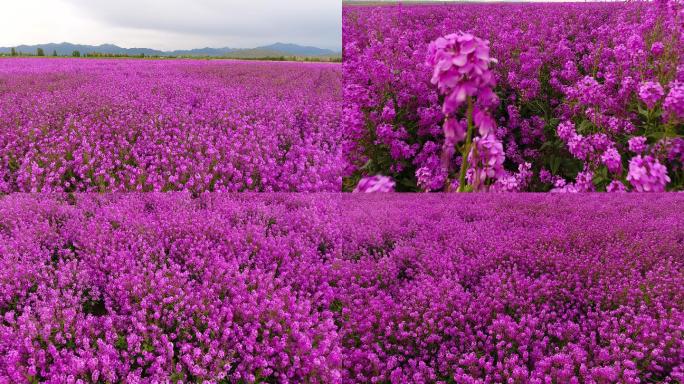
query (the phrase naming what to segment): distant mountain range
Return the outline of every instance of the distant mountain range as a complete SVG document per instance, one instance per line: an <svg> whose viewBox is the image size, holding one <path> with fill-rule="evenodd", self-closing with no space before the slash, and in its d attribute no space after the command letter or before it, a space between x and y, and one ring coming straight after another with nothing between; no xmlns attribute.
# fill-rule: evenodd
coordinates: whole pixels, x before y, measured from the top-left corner
<svg viewBox="0 0 684 384"><path fill-rule="evenodd" d="M147 56L182 56L252 58L274 56L291 56L310 57L341 56L340 52L315 47L284 43L279 43L253 48L210 48L210 47L187 50L164 51L147 48L124 48L111 44L105 44L97 46L66 43L55 43L32 45L22 45L14 47L0 47L0 53L10 53L12 48L21 53L34 54L40 47L48 57L55 52L60 56L70 56L74 51L78 51L81 55L94 53L105 54L137 56L143 54Z"/></svg>

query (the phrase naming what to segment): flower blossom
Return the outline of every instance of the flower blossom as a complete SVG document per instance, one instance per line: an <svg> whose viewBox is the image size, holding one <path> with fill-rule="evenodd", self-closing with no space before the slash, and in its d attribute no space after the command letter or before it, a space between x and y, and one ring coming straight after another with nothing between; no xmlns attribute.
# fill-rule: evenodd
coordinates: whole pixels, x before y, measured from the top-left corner
<svg viewBox="0 0 684 384"><path fill-rule="evenodd" d="M616 192L625 192L627 191L625 185L621 182L617 180L614 180L610 182L606 188L606 191L615 193Z"/></svg>
<svg viewBox="0 0 684 384"><path fill-rule="evenodd" d="M648 107L650 109L654 108L657 103L661 100L664 95L664 91L661 85L657 82L648 81L650 82L642 82L639 88L638 94L640 98Z"/></svg>
<svg viewBox="0 0 684 384"><path fill-rule="evenodd" d="M432 84L436 84L441 93L447 95L443 108L444 113L449 115L455 112L466 100L468 96L478 95L478 101L484 105L494 104L498 99L491 89L495 86L494 74L489 70L489 63L495 63L496 59L489 57L489 42L476 37L468 33L459 32L441 37L429 44L427 63L434 68L433 75L431 80Z"/></svg>
<svg viewBox="0 0 684 384"><path fill-rule="evenodd" d="M678 120L684 120L684 82L673 82L670 87L670 91L664 101L663 106L664 113L666 117L671 119Z"/></svg>
<svg viewBox="0 0 684 384"><path fill-rule="evenodd" d="M646 138L642 136L637 136L630 138L628 141L628 147L631 152L633 152L637 154L641 154L646 150L647 146L646 142Z"/></svg>
<svg viewBox="0 0 684 384"><path fill-rule="evenodd" d="M651 52L653 55L657 57L661 55L664 51L664 44L661 42L654 42L651 47Z"/></svg>
<svg viewBox="0 0 684 384"><path fill-rule="evenodd" d="M613 147L606 149L602 156L601 160L606 167L607 167L610 172L615 173L619 173L622 167L621 157L618 151Z"/></svg>
<svg viewBox="0 0 684 384"><path fill-rule="evenodd" d="M468 179L471 185L476 178L481 184L488 178L493 179L497 179L505 174L503 166L505 159L505 155L502 143L490 134L482 138L479 137L474 139L474 147L471 151L468 157L469 163L473 169L472 180Z"/></svg>
<svg viewBox="0 0 684 384"><path fill-rule="evenodd" d="M636 192L664 192L666 184L670 181L666 167L664 166L651 156L644 156L638 155L631 159L629 165L629 171L627 179L633 187Z"/></svg>
<svg viewBox="0 0 684 384"><path fill-rule="evenodd" d="M371 193L376 192L394 192L395 186L395 182L389 177L381 175L374 175L376 176L362 178L353 192Z"/></svg>

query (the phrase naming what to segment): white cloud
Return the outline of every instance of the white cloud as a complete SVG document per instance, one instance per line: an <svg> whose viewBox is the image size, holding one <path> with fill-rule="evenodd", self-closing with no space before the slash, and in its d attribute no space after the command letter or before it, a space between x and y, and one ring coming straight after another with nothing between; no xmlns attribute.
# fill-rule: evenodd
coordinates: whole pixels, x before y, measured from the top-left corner
<svg viewBox="0 0 684 384"><path fill-rule="evenodd" d="M146 47L166 50L195 48L207 46L218 47L251 47L279 42L284 42L338 49L341 45L341 0L108 0L0 0L0 12L3 16L0 26L0 46L68 41L73 43L92 44L112 43L127 47Z"/></svg>

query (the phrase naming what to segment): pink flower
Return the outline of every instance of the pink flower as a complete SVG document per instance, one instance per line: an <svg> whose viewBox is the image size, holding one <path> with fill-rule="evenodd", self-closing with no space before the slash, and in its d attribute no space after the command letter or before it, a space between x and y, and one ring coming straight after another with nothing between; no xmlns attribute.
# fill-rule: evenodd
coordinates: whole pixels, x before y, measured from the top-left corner
<svg viewBox="0 0 684 384"><path fill-rule="evenodd" d="M577 159L586 159L586 158L591 150L591 146L588 140L582 135L576 135L571 137L567 144L569 152Z"/></svg>
<svg viewBox="0 0 684 384"><path fill-rule="evenodd" d="M664 166L651 156L644 156L638 155L630 160L629 167L629 171L627 179L631 184L636 192L664 192L666 184L670 181L666 167Z"/></svg>
<svg viewBox="0 0 684 384"><path fill-rule="evenodd" d="M491 90L495 84L494 77L489 68L489 64L497 61L489 56L489 42L478 38L468 33L459 32L438 38L429 45L427 64L434 68L431 83L437 85L440 92L447 95L443 108L446 115L450 114L456 111L466 100L468 96L474 96L482 92L483 102L491 103L496 97Z"/></svg>
<svg viewBox="0 0 684 384"><path fill-rule="evenodd" d="M447 118L444 123L444 130L445 140L449 145L453 145L465 139L466 133L467 128L465 123L454 118Z"/></svg>
<svg viewBox="0 0 684 384"><path fill-rule="evenodd" d="M427 167L420 167L416 172L417 185L424 191L429 191L438 190L443 187L447 177L447 172L443 169L431 169Z"/></svg>
<svg viewBox="0 0 684 384"><path fill-rule="evenodd" d="M482 137L486 136L490 133L494 134L494 131L496 127L496 123L492 117L486 112L481 110L477 110L474 114L473 119L474 124L479 128L479 132Z"/></svg>
<svg viewBox="0 0 684 384"><path fill-rule="evenodd" d="M572 138L577 135L574 124L570 121L566 121L559 124L557 128L557 134L560 139L565 142L569 141Z"/></svg>
<svg viewBox="0 0 684 384"><path fill-rule="evenodd" d="M641 154L646 150L647 146L646 142L646 138L642 136L637 136L630 138L628 141L628 147L631 152L633 152L637 154Z"/></svg>
<svg viewBox="0 0 684 384"><path fill-rule="evenodd" d="M663 104L663 108L665 116L672 119L679 120L684 120L684 83L680 82L673 82L670 86L670 90Z"/></svg>
<svg viewBox="0 0 684 384"><path fill-rule="evenodd" d="M377 175L375 176L362 178L353 192L371 193L376 192L394 192L395 182L389 177L381 175Z"/></svg>
<svg viewBox="0 0 684 384"><path fill-rule="evenodd" d="M651 109L661 100L664 95L664 91L661 85L657 82L650 81L641 83L638 93L641 100Z"/></svg>
<svg viewBox="0 0 684 384"><path fill-rule="evenodd" d="M655 56L657 57L661 55L664 51L664 44L661 42L656 42L652 44L651 49L651 53Z"/></svg>
<svg viewBox="0 0 684 384"><path fill-rule="evenodd" d="M621 157L618 151L613 147L606 150L601 157L601 161L607 167L610 172L615 173L619 173L622 167Z"/></svg>
<svg viewBox="0 0 684 384"><path fill-rule="evenodd" d="M624 184L618 180L614 180L610 182L606 188L607 193L608 192L626 192L626 188Z"/></svg>
<svg viewBox="0 0 684 384"><path fill-rule="evenodd" d="M512 174L508 174L496 180L496 182L491 186L490 191L493 192L519 192L526 188L532 178L533 174L531 170L532 166L529 162L518 165L518 173Z"/></svg>
<svg viewBox="0 0 684 384"><path fill-rule="evenodd" d="M471 150L468 160L475 172L473 179L478 175L480 182L484 182L486 178L497 179L505 175L503 164L505 160L505 155L502 143L496 139L493 135L489 135L482 138L475 138L474 143L476 149L477 159L473 155L476 150Z"/></svg>

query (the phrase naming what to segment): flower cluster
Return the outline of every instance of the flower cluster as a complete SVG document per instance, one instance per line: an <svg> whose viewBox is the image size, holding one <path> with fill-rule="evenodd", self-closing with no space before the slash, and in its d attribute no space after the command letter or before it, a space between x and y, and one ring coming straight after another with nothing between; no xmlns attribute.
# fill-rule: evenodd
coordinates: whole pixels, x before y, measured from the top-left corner
<svg viewBox="0 0 684 384"><path fill-rule="evenodd" d="M641 136L637 136L630 138L628 142L628 147L630 151L639 154L643 153L646 150L647 146L647 140L645 137Z"/></svg>
<svg viewBox="0 0 684 384"><path fill-rule="evenodd" d="M444 145L442 151L443 175L449 168L449 163L454 152L454 145L465 139L466 141L461 154L461 169L459 177L459 184L464 183L467 171L468 183L476 190L485 190L487 178L495 180L504 174L503 164L505 160L503 146L496 137L496 123L489 114L488 109L498 103L499 99L493 91L495 85L494 76L488 65L497 61L489 56L489 42L476 37L468 33L459 32L441 37L429 44L427 64L434 68L431 83L437 85L439 92L445 95L442 110L446 117L444 124ZM419 185L425 185L425 175L432 175L430 168L422 167L415 172ZM465 121L456 119L456 114L467 100L467 107ZM480 135L473 140L473 124L477 127Z"/></svg>
<svg viewBox="0 0 684 384"><path fill-rule="evenodd" d="M664 91L662 87L658 82L649 81L641 84L639 88L638 94L641 100L646 104L648 108L654 108L656 104L661 100L664 95Z"/></svg>
<svg viewBox="0 0 684 384"><path fill-rule="evenodd" d="M502 144L491 135L488 135L481 138L477 137L474 141L474 146L468 157L468 161L471 166L468 173L468 183L474 186L476 190L483 187L485 180L489 179L496 180L504 176L505 172L504 167L505 155Z"/></svg>
<svg viewBox="0 0 684 384"><path fill-rule="evenodd" d="M446 96L443 106L443 111L447 116L455 113L468 97L478 96L478 101L484 105L495 104L498 100L492 90L495 85L494 76L489 67L489 63L495 63L496 59L489 57L489 43L468 33L458 32L437 39L428 46L427 57L427 64L434 68L433 75L431 79L432 84L437 85L440 92Z"/></svg>
<svg viewBox="0 0 684 384"><path fill-rule="evenodd" d="M672 83L668 94L664 101L663 105L663 109L667 118L678 121L684 121L684 82L675 82Z"/></svg>
<svg viewBox="0 0 684 384"><path fill-rule="evenodd" d="M48 59L0 59L0 192L97 191L257 191L340 191L347 166L343 150L345 135L339 129L342 113L342 72L339 64L241 61Z"/></svg>
<svg viewBox="0 0 684 384"><path fill-rule="evenodd" d="M393 192L396 184L391 178L381 175L377 175L375 176L362 178L353 192L373 193L374 192Z"/></svg>
<svg viewBox="0 0 684 384"><path fill-rule="evenodd" d="M670 182L666 167L664 166L651 156L644 156L638 155L631 159L629 165L629 171L627 179L637 192L663 192L667 183Z"/></svg>
<svg viewBox="0 0 684 384"><path fill-rule="evenodd" d="M683 196L563 196L523 194L504 196L445 194L230 194L149 193L141 194L10 195L0 198L0 383L128 382L133 383L208 382L241 383L454 383L507 382L676 383L684 381L684 291Z"/></svg>

